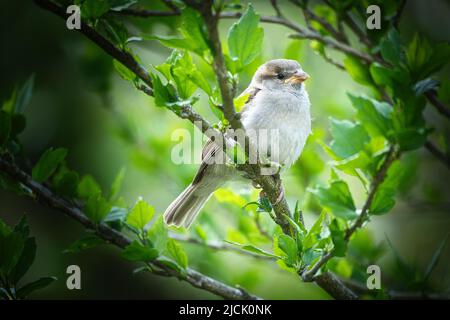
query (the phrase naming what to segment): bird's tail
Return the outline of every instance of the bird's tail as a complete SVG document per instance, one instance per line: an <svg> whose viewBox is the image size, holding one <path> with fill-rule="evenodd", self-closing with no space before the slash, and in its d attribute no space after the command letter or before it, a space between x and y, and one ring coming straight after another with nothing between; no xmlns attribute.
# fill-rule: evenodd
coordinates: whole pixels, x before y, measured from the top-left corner
<svg viewBox="0 0 450 320"><path fill-rule="evenodd" d="M165 221L168 225L183 226L188 229L199 212L211 195L211 193L204 195L199 195L195 193L196 189L200 185L196 184L195 185L191 184L172 202L166 210L163 216Z"/></svg>

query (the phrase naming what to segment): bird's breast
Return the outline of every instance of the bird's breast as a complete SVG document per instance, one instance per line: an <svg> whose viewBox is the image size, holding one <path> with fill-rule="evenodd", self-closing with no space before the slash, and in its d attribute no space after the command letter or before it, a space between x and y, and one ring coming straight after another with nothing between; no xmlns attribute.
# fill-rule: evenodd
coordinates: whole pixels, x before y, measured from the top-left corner
<svg viewBox="0 0 450 320"><path fill-rule="evenodd" d="M279 163L287 167L291 166L299 156L311 131L310 106L308 95L304 89L301 93L265 91L263 90L256 95L252 108L248 109L241 119L253 145L257 146L259 153L262 157L267 157L270 161Z"/></svg>

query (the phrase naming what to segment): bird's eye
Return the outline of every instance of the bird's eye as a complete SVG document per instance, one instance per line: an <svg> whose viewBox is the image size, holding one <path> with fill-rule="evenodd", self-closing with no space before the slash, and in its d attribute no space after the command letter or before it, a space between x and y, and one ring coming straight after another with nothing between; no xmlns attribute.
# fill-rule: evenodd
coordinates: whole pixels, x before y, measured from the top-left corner
<svg viewBox="0 0 450 320"><path fill-rule="evenodd" d="M282 73L278 73L277 76L278 79L281 80L285 78L285 75Z"/></svg>

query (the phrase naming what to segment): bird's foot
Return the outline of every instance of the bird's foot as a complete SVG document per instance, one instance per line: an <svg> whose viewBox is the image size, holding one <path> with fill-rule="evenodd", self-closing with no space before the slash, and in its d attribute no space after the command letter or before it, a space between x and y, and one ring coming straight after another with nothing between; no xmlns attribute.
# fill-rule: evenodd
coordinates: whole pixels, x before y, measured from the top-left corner
<svg viewBox="0 0 450 320"><path fill-rule="evenodd" d="M275 202L274 204L273 202L273 205L277 205L284 197L285 193L284 194L284 189L283 185L280 185L280 192Z"/></svg>
<svg viewBox="0 0 450 320"><path fill-rule="evenodd" d="M274 175L279 174L283 166L283 165L277 162L268 161L268 162L263 163L261 166L261 175Z"/></svg>

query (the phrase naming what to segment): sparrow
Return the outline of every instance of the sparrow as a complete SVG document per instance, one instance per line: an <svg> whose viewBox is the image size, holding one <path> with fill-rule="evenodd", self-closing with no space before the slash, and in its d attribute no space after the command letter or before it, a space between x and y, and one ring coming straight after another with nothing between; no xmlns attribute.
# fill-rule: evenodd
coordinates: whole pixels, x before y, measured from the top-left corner
<svg viewBox="0 0 450 320"><path fill-rule="evenodd" d="M252 146L256 146L259 157L272 164L278 164L283 171L290 167L300 156L311 130L310 103L304 83L309 77L296 60L278 59L268 61L257 69L248 88L241 93L248 98L240 114L241 121ZM228 181L242 177L241 173L234 167L223 162L217 161L218 157L224 158L226 155L217 144L209 140L202 150L202 162L196 175L191 183L168 207L163 216L166 224L171 225L189 227L213 192Z"/></svg>

